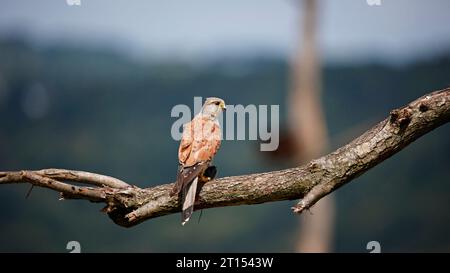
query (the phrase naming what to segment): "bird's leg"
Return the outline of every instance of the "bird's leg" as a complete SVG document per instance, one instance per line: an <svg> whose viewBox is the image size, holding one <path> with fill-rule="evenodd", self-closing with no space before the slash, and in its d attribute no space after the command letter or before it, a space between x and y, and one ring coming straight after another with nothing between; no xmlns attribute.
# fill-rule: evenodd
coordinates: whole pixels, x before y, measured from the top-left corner
<svg viewBox="0 0 450 273"><path fill-rule="evenodd" d="M205 183L212 180L216 177L217 173L217 168L214 166L210 166L201 174L201 178L200 180L204 183Z"/></svg>
<svg viewBox="0 0 450 273"><path fill-rule="evenodd" d="M216 177L217 173L217 168L214 166L208 166L199 176L199 183L197 189L196 199L196 203L198 203L200 202L199 198L199 194L202 188L205 184L206 183L212 180Z"/></svg>
<svg viewBox="0 0 450 273"><path fill-rule="evenodd" d="M199 177L199 184L197 196L196 203L200 202L199 198L199 194L198 194L205 183L210 181L214 179L216 177L217 173L217 168L214 166L208 166L205 171L200 174ZM198 220L198 223L200 223L200 221L202 214L203 210L201 210Z"/></svg>

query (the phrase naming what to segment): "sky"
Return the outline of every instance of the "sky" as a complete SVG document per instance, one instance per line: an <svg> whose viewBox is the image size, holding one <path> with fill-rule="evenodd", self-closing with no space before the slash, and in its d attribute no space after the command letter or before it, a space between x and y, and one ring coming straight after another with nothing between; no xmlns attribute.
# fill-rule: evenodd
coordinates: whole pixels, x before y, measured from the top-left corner
<svg viewBox="0 0 450 273"><path fill-rule="evenodd" d="M49 44L60 42L85 45L111 46L129 53L143 56L196 59L201 59L243 54L272 54L286 56L291 56L298 45L298 37L301 19L301 1L295 0L166 0L162 1L142 0L80 0L80 5L68 5L67 1L77 0L0 0L0 36L15 33L24 33L39 44ZM381 5L369 5L367 1L374 2L378 0L319 0L319 44L324 57L333 60L343 60L363 58L382 58L388 60L405 60L450 50L450 0L381 0Z"/></svg>

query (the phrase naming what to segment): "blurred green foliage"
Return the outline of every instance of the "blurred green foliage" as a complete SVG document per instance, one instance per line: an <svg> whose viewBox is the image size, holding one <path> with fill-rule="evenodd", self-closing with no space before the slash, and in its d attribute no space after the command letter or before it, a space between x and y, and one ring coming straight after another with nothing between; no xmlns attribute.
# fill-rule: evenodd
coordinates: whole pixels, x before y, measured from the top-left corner
<svg viewBox="0 0 450 273"><path fill-rule="evenodd" d="M171 107L180 103L192 106L194 96L216 96L224 98L228 104L279 104L284 121L289 71L286 61L275 58L226 59L200 65L146 60L131 60L114 52L64 47L37 49L18 39L0 41L0 170L36 169L52 167L84 170L111 175L142 187L173 181L175 177L178 143L170 137L171 124L177 119L170 116ZM178 214L157 218L129 229L114 225L107 216L99 212L102 206L84 201L58 201L57 193L42 189L34 189L29 199L24 199L29 185L3 185L0 189L0 252L66 252L67 241L79 240L83 252L169 252L176 251L287 252L293 250L298 228L298 216L293 215L289 208L293 201L205 210L200 224L195 219L185 227L181 227ZM450 251L450 169L450 126L446 125L427 135L337 192L338 199L335 251L366 252L366 243L375 239L381 243L382 251ZM450 86L450 58L443 56L408 64L393 66L375 63L346 65L342 64L327 65L324 69L324 102L332 146L336 147L356 136L354 128L366 129L386 116L388 112L428 92ZM279 169L291 165L286 162L275 162L264 155L255 141L224 141L215 162L219 169L219 177Z"/></svg>

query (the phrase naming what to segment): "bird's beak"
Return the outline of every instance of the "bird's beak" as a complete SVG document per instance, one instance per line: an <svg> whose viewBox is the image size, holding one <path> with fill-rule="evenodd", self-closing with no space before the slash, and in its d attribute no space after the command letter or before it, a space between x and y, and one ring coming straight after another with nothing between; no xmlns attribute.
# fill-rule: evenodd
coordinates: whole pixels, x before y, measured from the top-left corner
<svg viewBox="0 0 450 273"><path fill-rule="evenodd" d="M226 110L226 105L223 103L221 103L221 107L225 112Z"/></svg>

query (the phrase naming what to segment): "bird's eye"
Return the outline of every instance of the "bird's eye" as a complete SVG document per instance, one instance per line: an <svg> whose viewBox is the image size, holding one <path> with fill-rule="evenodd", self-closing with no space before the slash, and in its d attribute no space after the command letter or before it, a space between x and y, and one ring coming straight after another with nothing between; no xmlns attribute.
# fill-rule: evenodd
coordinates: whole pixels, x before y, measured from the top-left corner
<svg viewBox="0 0 450 273"><path fill-rule="evenodd" d="M214 104L218 106L219 104L220 106L220 102L215 102Z"/></svg>

